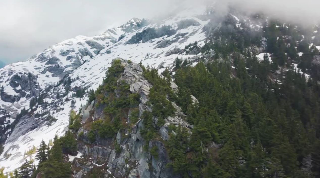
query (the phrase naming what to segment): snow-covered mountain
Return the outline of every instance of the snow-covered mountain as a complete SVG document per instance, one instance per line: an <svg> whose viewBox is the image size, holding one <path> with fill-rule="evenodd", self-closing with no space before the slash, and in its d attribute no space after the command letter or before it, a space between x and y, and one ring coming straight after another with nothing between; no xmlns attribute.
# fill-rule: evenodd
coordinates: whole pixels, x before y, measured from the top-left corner
<svg viewBox="0 0 320 178"><path fill-rule="evenodd" d="M223 24L220 13L217 19L213 10L203 7L192 7L181 11L177 14L155 21L134 18L119 27L110 29L99 35L91 37L80 36L58 43L25 61L8 65L0 69L0 168L4 167L6 172L11 172L22 165L25 159L34 158L34 151L41 141L50 142L54 137L63 135L68 128L70 110L83 111L88 99L88 91L97 89L102 82L108 69L114 59L121 58L137 63L141 63L145 66L156 68L161 72L166 68L170 69L177 58L190 60L191 65L196 64L199 58L210 58L215 55L211 49L202 55L201 48L210 43L210 39L220 38L211 36L210 32L218 31L218 34L227 31L224 35L231 39L242 35L248 37L251 32L258 31L263 31L263 25L266 21L266 18L255 19L236 12L227 15L227 21L231 21L240 32L229 37L228 32L235 31L233 27ZM265 52L266 40L262 40L262 45L252 47L248 53L253 53L260 62L267 58L271 64L273 55ZM290 64L282 69L287 70L292 70L306 74L309 71L301 72L298 68L297 62L290 59ZM314 30L314 36L310 36L314 43L320 36L318 30ZM319 56L314 61L319 63ZM303 41L304 37L296 40ZM300 58L303 53L299 52Z"/></svg>
<svg viewBox="0 0 320 178"><path fill-rule="evenodd" d="M5 167L5 172L9 172L19 167L30 154L26 153L40 144L41 140L48 142L53 139L56 135L60 136L64 134L69 122L69 114L72 109L78 110L87 103L87 95L83 91L95 90L102 82L107 69L114 58L121 58L145 65L163 70L167 67L171 67L176 58L194 60L200 55L199 51L195 51L186 47L192 43L201 48L205 43L206 36L204 28L209 22L208 16L210 15L205 7L184 10L177 15L156 22L137 19L133 19L120 27L107 30L103 34L91 37L80 36L58 43L25 61L8 65L0 70L0 85L1 89L0 110L0 141L3 145L3 150L0 159L0 167Z"/></svg>

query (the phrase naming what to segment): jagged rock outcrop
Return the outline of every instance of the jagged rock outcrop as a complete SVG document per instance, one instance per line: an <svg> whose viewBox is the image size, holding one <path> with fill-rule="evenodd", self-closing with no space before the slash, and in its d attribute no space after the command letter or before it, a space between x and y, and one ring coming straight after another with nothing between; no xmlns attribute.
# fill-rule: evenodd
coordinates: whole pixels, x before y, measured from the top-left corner
<svg viewBox="0 0 320 178"><path fill-rule="evenodd" d="M176 112L174 117L168 117L163 127L161 127L159 134L163 140L154 140L147 143L140 133L144 127L143 120L140 118L143 112L148 111L152 111L152 107L148 103L149 99L148 95L152 86L143 76L143 71L139 64L123 62L124 67L124 71L118 81L118 85L124 82L130 85L130 92L139 94L140 98L139 111L140 115L137 123L131 123L134 126L130 129L126 130L122 133L118 132L115 139L101 139L96 141L97 144L91 145L85 137L83 140L85 142L80 141L78 145L78 151L84 156L73 160L73 164L76 170L82 170L76 173L76 177L81 177L87 174L95 167L102 167L106 169L105 176L140 178L157 177L167 178L172 177L180 177L173 173L172 169L166 166L170 161L164 144L164 140L169 140L168 127L170 124L188 127L192 127L184 119L185 116L177 105L173 104L177 111ZM93 107L93 102L86 107L82 109L82 123L87 123L91 120L96 120L104 116L103 110L99 107ZM156 147L158 151L157 159L144 149L145 144L150 149ZM86 137L89 131L82 127L78 132L78 136L81 131ZM120 145L121 151L120 151L114 146L116 144ZM127 120L130 124L130 111L128 113ZM174 83L172 84L177 90L177 86ZM91 113L89 117L87 115Z"/></svg>

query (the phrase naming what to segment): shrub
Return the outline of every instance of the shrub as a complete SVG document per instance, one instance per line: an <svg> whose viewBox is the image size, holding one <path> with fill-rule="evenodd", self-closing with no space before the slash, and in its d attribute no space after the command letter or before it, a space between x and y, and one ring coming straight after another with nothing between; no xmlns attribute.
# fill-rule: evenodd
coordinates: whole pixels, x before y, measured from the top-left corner
<svg viewBox="0 0 320 178"><path fill-rule="evenodd" d="M26 156L30 156L36 153L37 149L34 145L33 147L24 154Z"/></svg>
<svg viewBox="0 0 320 178"><path fill-rule="evenodd" d="M130 94L129 97L130 106L133 107L135 107L139 105L140 101L140 95L136 93L132 93L134 94Z"/></svg>
<svg viewBox="0 0 320 178"><path fill-rule="evenodd" d="M88 137L89 141L92 143L94 143L96 140L96 135L94 131L92 129L90 132L89 130Z"/></svg>
<svg viewBox="0 0 320 178"><path fill-rule="evenodd" d="M160 158L159 157L159 150L157 146L153 146L150 150L150 154L156 159Z"/></svg>
<svg viewBox="0 0 320 178"><path fill-rule="evenodd" d="M139 118L139 111L140 113L139 108L134 108L136 109L132 109L130 116L130 120L131 124L136 124Z"/></svg>
<svg viewBox="0 0 320 178"><path fill-rule="evenodd" d="M63 152L63 153L72 155L76 155L77 153L77 142L74 135L70 132L68 131L65 136L60 138L62 148Z"/></svg>

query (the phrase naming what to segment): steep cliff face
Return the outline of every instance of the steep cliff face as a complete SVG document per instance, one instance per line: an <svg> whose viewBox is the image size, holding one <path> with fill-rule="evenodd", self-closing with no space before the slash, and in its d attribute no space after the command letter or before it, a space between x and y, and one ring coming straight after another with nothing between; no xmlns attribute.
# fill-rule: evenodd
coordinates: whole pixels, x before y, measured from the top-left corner
<svg viewBox="0 0 320 178"><path fill-rule="evenodd" d="M97 101L92 101L92 103L82 109L82 126L77 133L79 141L78 150L78 157L72 159L73 167L76 173L76 177L83 177L91 175L94 170L98 170L107 177L151 177L176 177L171 168L166 165L170 162L164 142L169 139L168 128L171 125L187 127L191 127L184 119L184 115L179 107L172 103L176 110L173 116L166 118L164 123L156 134L160 136L157 140L147 141L142 135L143 130L146 126L142 116L144 112L152 112L152 105L150 105L149 96L150 90L153 86L143 76L143 70L139 64L130 63L123 61L124 70L120 77L117 81L118 85L128 84L130 93L139 95L139 103L136 107L126 108L123 120L124 128L117 131L115 138L104 139L98 136L96 140L92 143L88 137L92 128L88 127L93 122L100 121L107 117L103 107L97 105ZM157 118L152 116L152 124L157 125ZM156 150L154 154L146 150ZM136 117L133 112L138 112ZM110 105L110 103L105 103L105 105ZM106 96L111 93L105 93ZM121 91L115 91L116 93Z"/></svg>

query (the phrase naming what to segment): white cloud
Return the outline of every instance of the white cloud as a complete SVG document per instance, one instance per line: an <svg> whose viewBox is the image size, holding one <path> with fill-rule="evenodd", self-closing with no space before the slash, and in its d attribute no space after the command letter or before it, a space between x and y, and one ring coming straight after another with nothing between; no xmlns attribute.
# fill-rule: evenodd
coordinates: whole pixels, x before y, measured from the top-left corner
<svg viewBox="0 0 320 178"><path fill-rule="evenodd" d="M134 17L143 18L151 18L158 15L165 14L176 9L182 4L196 4L214 1L208 0L112 0L55 0L51 1L37 0L0 0L0 59L6 59L7 64L19 60L24 60L32 55L41 51L51 45L66 39L74 37L78 35L93 35L101 33L111 26L117 26ZM237 4L236 7L240 7L248 11L263 11L272 16L288 20L298 21L304 24L309 24L314 22L320 20L320 11L316 8L320 7L320 1L316 0L217 0L216 4L220 10L226 9L227 4Z"/></svg>
<svg viewBox="0 0 320 178"><path fill-rule="evenodd" d="M41 51L51 45L66 39L79 35L93 35L101 33L111 26L117 26L134 17L142 18L145 17L147 18L157 14L169 8L170 0L161 1L139 0L56 0L52 1L34 0L0 0L0 58L5 59L7 63L23 60Z"/></svg>

